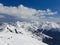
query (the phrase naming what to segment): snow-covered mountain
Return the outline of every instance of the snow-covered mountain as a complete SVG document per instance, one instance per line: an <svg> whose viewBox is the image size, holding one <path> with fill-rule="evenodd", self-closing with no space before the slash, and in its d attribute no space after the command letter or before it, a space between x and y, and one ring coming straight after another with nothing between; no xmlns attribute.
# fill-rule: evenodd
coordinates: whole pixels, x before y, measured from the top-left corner
<svg viewBox="0 0 60 45"><path fill-rule="evenodd" d="M5 23L4 24L0 25L0 45L48 45L42 42L43 42L38 40L37 37L32 34L33 31L35 31L38 28L34 26L33 28L33 25L29 23L25 23L25 22L16 22L16 24L12 25L11 24ZM32 30L34 30L32 31ZM32 32L31 32L32 31ZM36 38L35 37L36 37Z"/></svg>
<svg viewBox="0 0 60 45"><path fill-rule="evenodd" d="M47 45L47 44L42 42L44 38L46 38L50 39L48 38L53 39L53 37L51 37L43 33L41 33L45 30L49 30L53 28L55 29L58 28L60 29L60 28L59 24L58 24L54 22L48 22L48 21L38 24L39 23L34 23L20 22L18 21L14 24L4 23L0 25L0 45ZM38 32L38 29L44 29L40 32Z"/></svg>
<svg viewBox="0 0 60 45"><path fill-rule="evenodd" d="M48 39L46 38L42 41L50 45L60 45L60 35L59 37L60 33L60 23L55 22L51 22L47 21L45 22L43 22L42 25L41 23L39 27L41 28L38 29L38 33L39 32L45 33L44 34L49 36L53 38L54 39ZM43 30L43 31L42 32L42 30Z"/></svg>
<svg viewBox="0 0 60 45"><path fill-rule="evenodd" d="M60 24L56 23L58 22L52 22L46 21L41 23L40 22L39 29L47 30L54 29L60 29Z"/></svg>

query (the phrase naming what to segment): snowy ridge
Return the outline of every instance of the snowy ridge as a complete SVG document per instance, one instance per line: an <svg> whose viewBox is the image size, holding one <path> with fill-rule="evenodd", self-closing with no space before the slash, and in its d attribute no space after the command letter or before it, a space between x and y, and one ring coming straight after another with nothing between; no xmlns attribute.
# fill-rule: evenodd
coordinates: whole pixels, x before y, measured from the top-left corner
<svg viewBox="0 0 60 45"><path fill-rule="evenodd" d="M43 32L38 33L37 30L39 27L42 29L47 29L48 30L52 28L60 28L59 24L58 24L54 22L50 22L46 21L48 22L43 22L43 23L39 25L38 23L31 23L21 22L17 21L15 24L11 24L5 23L0 26L0 45L18 45L16 44L21 45L19 44L24 45L48 45L42 42L42 41L45 37L53 39L53 38L49 36L42 33ZM43 31L45 30L41 30ZM40 25L41 25L42 26L40 26ZM3 42L3 40L4 40L4 41ZM7 40L8 40L8 41L7 42Z"/></svg>
<svg viewBox="0 0 60 45"><path fill-rule="evenodd" d="M37 40L37 37L36 40L33 36L32 38L33 35L32 34L33 31L36 31L37 28L35 24L35 26L29 23L21 22L17 22L15 23L17 24L13 25L6 23L2 24L1 28L0 29L1 33L0 31L0 45L48 45L46 44L41 41ZM2 30L2 31L1 32L1 30ZM31 31L32 31L32 32L31 33Z"/></svg>
<svg viewBox="0 0 60 45"><path fill-rule="evenodd" d="M56 29L56 28L60 29L60 24L59 24L55 22L54 22L44 21L46 22L42 22L44 23L39 25L41 25L40 28L43 29L49 30L53 28Z"/></svg>

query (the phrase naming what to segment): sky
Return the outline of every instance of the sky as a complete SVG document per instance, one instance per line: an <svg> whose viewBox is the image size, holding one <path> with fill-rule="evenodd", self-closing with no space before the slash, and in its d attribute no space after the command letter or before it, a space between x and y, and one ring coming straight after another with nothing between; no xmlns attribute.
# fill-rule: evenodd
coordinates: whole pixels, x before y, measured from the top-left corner
<svg viewBox="0 0 60 45"><path fill-rule="evenodd" d="M2 3L6 6L20 6L18 5L23 4L25 6L37 9L47 9L48 8L54 10L58 10L59 7L60 9L60 0L0 0L0 3Z"/></svg>
<svg viewBox="0 0 60 45"><path fill-rule="evenodd" d="M7 15L11 16L9 17L14 16L17 17L23 20L30 20L28 21L33 20L31 21L36 20L34 21L39 20L45 20L45 19L49 20L47 19L52 20L59 21L60 19L60 8L59 10L60 6L60 0L0 0L0 19L5 18L7 16L8 17ZM6 15L1 15L1 14L5 14ZM8 18L6 18L6 19L7 19ZM10 20L11 20L11 19L10 18Z"/></svg>

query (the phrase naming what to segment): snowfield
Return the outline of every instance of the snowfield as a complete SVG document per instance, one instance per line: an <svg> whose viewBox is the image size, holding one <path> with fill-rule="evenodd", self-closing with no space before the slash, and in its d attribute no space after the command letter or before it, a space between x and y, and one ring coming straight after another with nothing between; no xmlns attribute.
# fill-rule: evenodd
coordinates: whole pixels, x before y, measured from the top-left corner
<svg viewBox="0 0 60 45"><path fill-rule="evenodd" d="M44 43L40 41L38 41L38 40L26 35L19 34L15 34L13 33L14 34L8 33L1 33L0 36L0 45L48 45Z"/></svg>

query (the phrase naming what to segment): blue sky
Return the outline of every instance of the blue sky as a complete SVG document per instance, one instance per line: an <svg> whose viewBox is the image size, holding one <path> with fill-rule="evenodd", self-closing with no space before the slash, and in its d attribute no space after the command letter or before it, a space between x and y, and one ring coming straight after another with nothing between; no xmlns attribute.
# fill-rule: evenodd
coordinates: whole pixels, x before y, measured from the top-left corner
<svg viewBox="0 0 60 45"><path fill-rule="evenodd" d="M54 10L59 10L60 6L60 0L0 0L0 3L2 3L6 6L17 6L21 4L23 4L25 6L37 9L47 9L48 8Z"/></svg>

